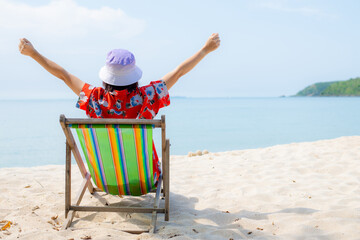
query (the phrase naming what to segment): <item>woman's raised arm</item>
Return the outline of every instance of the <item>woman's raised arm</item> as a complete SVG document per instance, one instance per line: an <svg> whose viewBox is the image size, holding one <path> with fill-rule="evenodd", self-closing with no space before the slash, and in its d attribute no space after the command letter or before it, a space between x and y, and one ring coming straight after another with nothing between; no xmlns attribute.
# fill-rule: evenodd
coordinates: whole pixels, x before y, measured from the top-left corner
<svg viewBox="0 0 360 240"><path fill-rule="evenodd" d="M169 89L176 83L178 79L190 71L209 53L217 49L220 45L220 40L218 32L217 34L213 33L208 39L205 44L199 51L179 65L179 66L172 71L166 74L162 79L163 80L164 80L166 84L168 89Z"/></svg>
<svg viewBox="0 0 360 240"><path fill-rule="evenodd" d="M19 48L20 53L24 55L29 56L39 63L40 65L50 73L56 77L64 81L67 86L70 87L73 92L77 95L79 95L85 83L75 76L69 73L63 68L54 62L41 55L33 46L30 41L25 38L21 38L23 39L20 39Z"/></svg>

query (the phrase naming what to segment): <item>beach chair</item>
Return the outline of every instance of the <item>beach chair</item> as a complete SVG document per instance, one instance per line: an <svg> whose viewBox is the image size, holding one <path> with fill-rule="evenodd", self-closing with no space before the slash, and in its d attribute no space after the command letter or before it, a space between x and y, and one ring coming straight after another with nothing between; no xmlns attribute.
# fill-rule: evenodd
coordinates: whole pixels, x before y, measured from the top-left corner
<svg viewBox="0 0 360 240"><path fill-rule="evenodd" d="M122 230L130 233L155 232L156 226L157 214L162 212L165 216L165 221L169 221L169 141L166 137L165 126L165 116L161 116L161 120L129 119L86 119L66 118L63 114L60 117L60 123L66 137L66 159L65 182L65 221L63 226L64 230L70 226L74 217L76 211L99 212L152 213L150 227L145 230ZM155 193L155 195L153 207L101 206L80 206L80 203L87 188L91 194L100 191L115 195L127 195L138 196L150 193ZM83 180L78 193L74 204L71 203L71 153L72 153L81 172ZM157 152L153 150L153 128L161 128L161 154L162 160L161 173L157 177L154 173L153 156ZM88 167L86 168L72 132L76 132ZM165 201L164 207L160 207L160 198L161 192Z"/></svg>

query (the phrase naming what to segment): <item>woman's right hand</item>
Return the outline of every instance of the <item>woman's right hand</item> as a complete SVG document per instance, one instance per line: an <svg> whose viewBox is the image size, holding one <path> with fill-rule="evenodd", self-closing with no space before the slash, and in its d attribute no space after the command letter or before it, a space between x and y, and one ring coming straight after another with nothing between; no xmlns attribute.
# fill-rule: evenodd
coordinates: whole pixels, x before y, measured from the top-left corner
<svg viewBox="0 0 360 240"><path fill-rule="evenodd" d="M34 47L33 46L30 41L25 38L21 38L19 44L19 52L24 55L28 56L32 56L36 51Z"/></svg>

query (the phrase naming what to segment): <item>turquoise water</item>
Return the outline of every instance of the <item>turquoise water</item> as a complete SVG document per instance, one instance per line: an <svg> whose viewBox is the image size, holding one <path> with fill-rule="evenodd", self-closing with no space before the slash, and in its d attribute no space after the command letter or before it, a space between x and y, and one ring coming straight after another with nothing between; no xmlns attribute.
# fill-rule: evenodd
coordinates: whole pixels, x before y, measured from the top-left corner
<svg viewBox="0 0 360 240"><path fill-rule="evenodd" d="M186 154L190 151L202 150L206 149L212 152L264 147L279 144L335 138L342 136L360 135L360 98L351 97L337 98L332 98L176 98L171 98L171 106L161 110L159 114L165 114L167 122L167 134L171 142L171 154L180 155ZM68 117L85 117L84 112L75 108L75 100L0 100L0 107L3 115L0 119L0 167L21 167L54 164L63 164L65 157L65 139L58 120L59 116L62 112Z"/></svg>

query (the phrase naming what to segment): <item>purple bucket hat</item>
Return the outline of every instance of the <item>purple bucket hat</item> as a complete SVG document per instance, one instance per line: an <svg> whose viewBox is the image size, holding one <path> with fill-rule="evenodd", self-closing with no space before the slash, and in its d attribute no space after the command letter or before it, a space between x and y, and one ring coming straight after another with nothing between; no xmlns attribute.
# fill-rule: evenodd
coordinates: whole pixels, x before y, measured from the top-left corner
<svg viewBox="0 0 360 240"><path fill-rule="evenodd" d="M130 85L139 81L142 75L142 70L135 65L135 59L134 55L130 52L126 50L122 49L114 49L107 54L106 65L100 69L99 76L102 81L111 85L118 86L123 86Z"/></svg>

